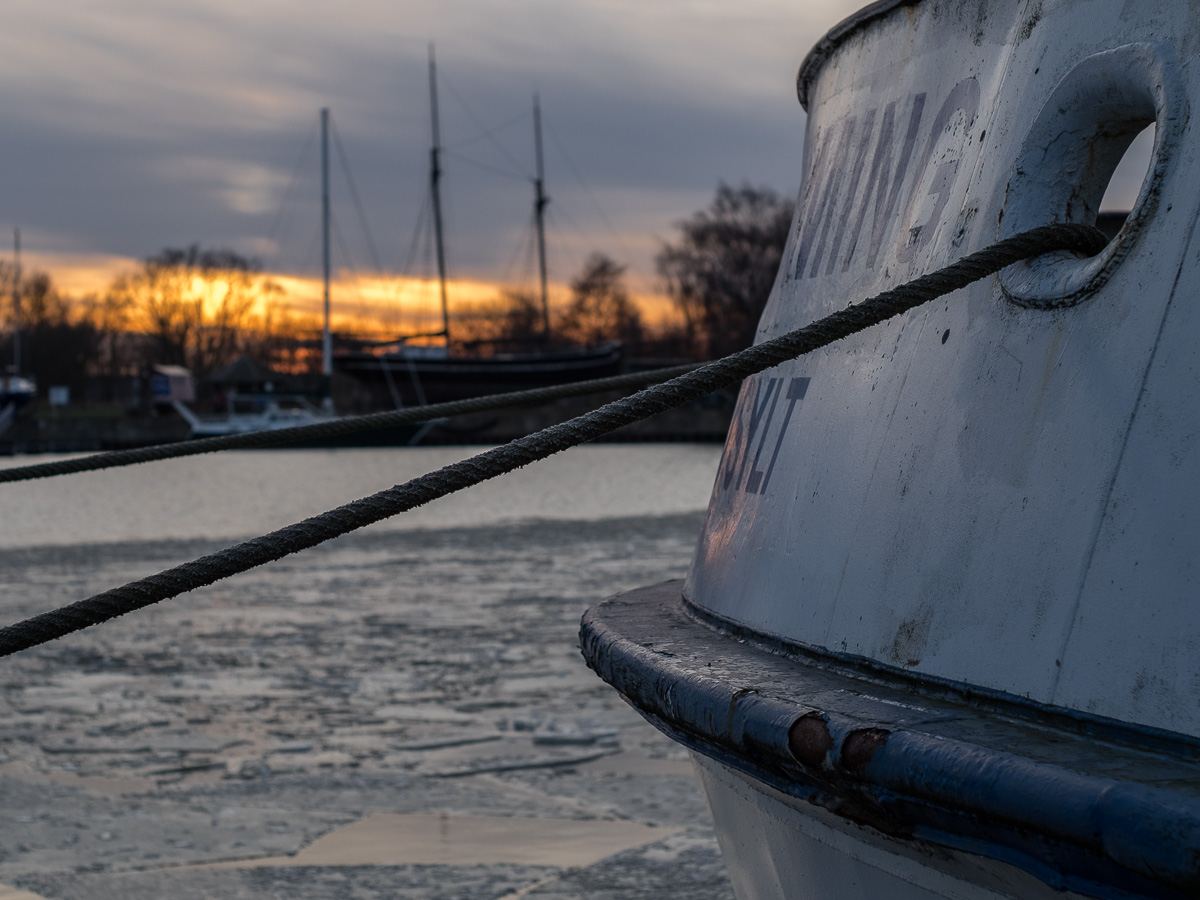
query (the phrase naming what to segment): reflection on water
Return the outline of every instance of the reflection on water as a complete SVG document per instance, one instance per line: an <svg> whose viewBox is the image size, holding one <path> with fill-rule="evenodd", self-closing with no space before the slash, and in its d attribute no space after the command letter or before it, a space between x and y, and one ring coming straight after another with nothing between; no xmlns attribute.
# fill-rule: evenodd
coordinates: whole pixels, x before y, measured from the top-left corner
<svg viewBox="0 0 1200 900"><path fill-rule="evenodd" d="M432 447L424 448L242 451L154 463L125 468L0 486L0 548L160 539L236 539L260 534L405 481L470 455L479 448ZM716 445L665 444L613 445L583 446L371 527L372 531L459 527L532 520L588 520L691 512L705 508L721 451ZM0 466L20 465L50 457L0 459Z"/></svg>

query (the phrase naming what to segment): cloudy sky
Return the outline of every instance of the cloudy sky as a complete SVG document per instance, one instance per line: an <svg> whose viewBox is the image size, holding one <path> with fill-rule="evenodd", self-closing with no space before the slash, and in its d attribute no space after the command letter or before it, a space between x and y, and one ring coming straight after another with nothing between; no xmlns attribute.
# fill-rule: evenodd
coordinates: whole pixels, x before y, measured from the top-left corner
<svg viewBox="0 0 1200 900"><path fill-rule="evenodd" d="M428 271L424 241L413 242L426 195L430 127L426 46L436 43L442 116L448 254L452 273L461 278L522 282L528 272L533 160L531 94L540 92L545 129L552 277L566 281L591 249L607 252L649 286L654 252L678 220L706 205L719 181L748 182L790 193L798 186L804 118L794 92L794 76L805 53L826 30L860 5L858 0L689 0L576 0L566 3L543 0L344 0L338 3L284 0L7 0L0 38L0 88L4 113L0 178L0 222L20 227L27 259L52 271L66 287L79 287L169 245L229 246L262 259L269 269L296 274L319 272L317 110L328 105L362 208L360 216L338 152L333 157L335 264L342 271L373 272ZM359 221L366 219L375 254Z"/></svg>

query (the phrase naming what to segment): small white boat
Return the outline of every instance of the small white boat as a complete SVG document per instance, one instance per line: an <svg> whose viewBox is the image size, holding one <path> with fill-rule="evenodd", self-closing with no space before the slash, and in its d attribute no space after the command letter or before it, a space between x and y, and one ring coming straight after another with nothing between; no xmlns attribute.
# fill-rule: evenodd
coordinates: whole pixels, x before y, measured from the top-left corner
<svg viewBox="0 0 1200 900"><path fill-rule="evenodd" d="M36 400L37 390L35 382L28 378L14 375L0 375L0 408L11 405L18 407Z"/></svg>
<svg viewBox="0 0 1200 900"><path fill-rule="evenodd" d="M226 413L206 415L198 414L180 400L172 401L171 405L191 426L191 439L264 431L308 425L330 420L333 416L300 399L289 401L267 399L256 404L257 408L252 411L240 411L235 408Z"/></svg>
<svg viewBox="0 0 1200 900"><path fill-rule="evenodd" d="M18 408L35 400L37 395L36 384L30 379L10 374L0 376L0 435L4 434L14 422Z"/></svg>
<svg viewBox="0 0 1200 900"><path fill-rule="evenodd" d="M1135 135L1154 125L1153 155L1131 214L1099 256L1049 255L746 381L689 578L612 598L586 614L581 641L587 661L651 721L691 748L738 898L1179 898L1200 896L1200 303L1200 251L1195 244L1200 192L1191 104L1200 94L1200 21L1194 5L1160 0L1052 0L998 4L979 0L883 0L839 25L808 54L797 79L807 114L803 189L782 269L759 327L759 340L776 336L1028 228L1054 222L1093 222L1110 176Z"/></svg>

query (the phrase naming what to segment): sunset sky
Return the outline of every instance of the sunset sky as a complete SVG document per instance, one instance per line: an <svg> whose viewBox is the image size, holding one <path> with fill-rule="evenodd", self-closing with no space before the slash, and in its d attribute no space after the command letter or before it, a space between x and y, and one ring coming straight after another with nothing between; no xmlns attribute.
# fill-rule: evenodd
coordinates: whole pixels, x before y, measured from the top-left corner
<svg viewBox="0 0 1200 900"><path fill-rule="evenodd" d="M479 0L349 0L336 4L297 0L105 0L8 0L0 42L0 89L5 115L0 176L0 222L21 228L26 263L49 270L70 293L102 288L113 275L166 246L226 246L259 257L269 270L296 277L320 273L317 111L329 106L384 273L432 275L432 263L422 241L410 252L427 189L430 134L426 46L436 43L444 146L447 249L452 277L480 282L532 283L528 238L532 200L532 93L540 91L545 129L551 278L565 283L593 249L629 265L634 291L654 292L653 254L678 220L707 205L719 181L764 185L791 194L798 186L804 118L793 85L803 55L826 30L861 5L857 0L641 2L637 0L514 1L501 4ZM335 224L334 256L346 301L364 303L372 291L349 283L378 272L338 153L332 161Z"/></svg>
<svg viewBox="0 0 1200 900"><path fill-rule="evenodd" d="M433 277L432 255L417 229L427 194L430 132L426 47L436 43L442 120L447 252L451 277L469 283L451 297L482 296L495 282L532 287L534 274L530 237L533 159L531 95L540 91L545 127L550 275L561 286L595 250L629 266L630 286L642 296L657 291L652 257L679 221L708 204L719 181L768 186L791 196L799 185L805 117L795 95L795 74L806 52L829 28L861 6L860 0L657 0L508 0L345 0L337 4L310 0L7 0L0 38L0 101L5 111L0 174L0 226L20 227L26 263L50 271L69 294L100 290L115 275L167 246L229 247L260 258L267 270L286 276L292 302L310 311L317 302L320 265L318 115L331 107L336 134L332 166L338 308L397 320L436 308L433 290L398 279Z"/></svg>

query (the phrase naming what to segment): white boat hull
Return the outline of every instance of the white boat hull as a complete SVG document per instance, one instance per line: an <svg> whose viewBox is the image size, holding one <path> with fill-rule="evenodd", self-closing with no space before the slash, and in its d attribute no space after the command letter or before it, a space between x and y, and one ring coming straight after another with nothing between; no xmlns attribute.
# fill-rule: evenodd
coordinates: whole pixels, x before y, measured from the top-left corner
<svg viewBox="0 0 1200 900"><path fill-rule="evenodd" d="M581 627L581 651L590 665L656 727L694 751L739 900L841 897L847 885L883 886L892 878L913 886L888 897L1047 897L1067 894L1116 900L1140 897L1179 900L1200 894L1200 779L1196 779L1198 748L1184 736L1101 719L1003 694L905 673L826 649L756 634L702 612L681 595L681 582L667 582L612 597L587 612Z"/></svg>
<svg viewBox="0 0 1200 900"><path fill-rule="evenodd" d="M1166 0L881 0L833 30L803 65L797 85L807 110L803 180L795 221L757 338L769 340L1038 225L1094 222L1109 178L1135 135L1153 124L1153 150L1131 213L1098 255L1048 254L745 381L696 556L684 585L610 599L584 617L582 644L586 660L652 722L695 752L739 900L976 897L1190 898L1200 896L1200 310L1200 152L1191 111L1200 93L1200 21L1195 4Z"/></svg>
<svg viewBox="0 0 1200 900"><path fill-rule="evenodd" d="M965 852L904 842L806 803L800 803L702 755L693 753L697 775L712 814L718 840L738 900L777 900L783 896L811 900L1071 900L1085 896L1074 892L1057 890L1015 866Z"/></svg>

